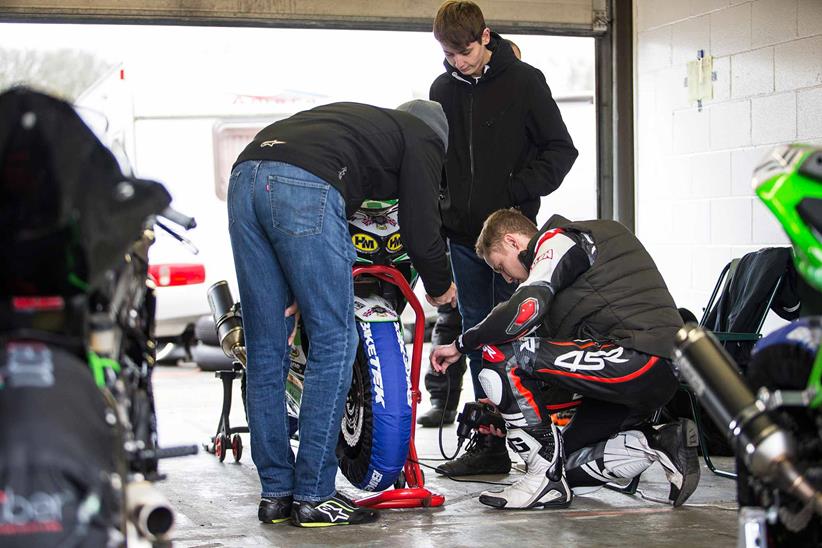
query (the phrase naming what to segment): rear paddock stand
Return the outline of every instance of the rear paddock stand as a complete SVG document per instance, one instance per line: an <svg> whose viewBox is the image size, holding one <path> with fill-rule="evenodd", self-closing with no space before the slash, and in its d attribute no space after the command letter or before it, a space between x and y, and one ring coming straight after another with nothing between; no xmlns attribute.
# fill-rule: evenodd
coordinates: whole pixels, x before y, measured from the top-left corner
<svg viewBox="0 0 822 548"><path fill-rule="evenodd" d="M221 412L216 434L209 443L203 444L203 448L209 453L214 454L220 462L224 461L229 450L232 454L235 462L239 462L242 456L243 448L242 439L239 434L249 432L248 426L231 427L229 414L231 410L233 382L236 379L242 379L244 372L242 365L235 361L232 370L224 370L215 372L215 377L220 378L223 386L223 399Z"/></svg>
<svg viewBox="0 0 822 548"><path fill-rule="evenodd" d="M415 313L415 323L410 375L412 402L411 432L408 455L403 472L396 483L397 487L355 501L358 506L380 509L401 508L435 507L443 505L445 499L443 495L435 493L424 487L424 475L419 464L415 446L415 431L417 406L423 396L419 389L420 371L423 343L425 318L422 308L412 289L400 272L396 268L380 265L356 266L353 271L353 276L370 275L397 286Z"/></svg>

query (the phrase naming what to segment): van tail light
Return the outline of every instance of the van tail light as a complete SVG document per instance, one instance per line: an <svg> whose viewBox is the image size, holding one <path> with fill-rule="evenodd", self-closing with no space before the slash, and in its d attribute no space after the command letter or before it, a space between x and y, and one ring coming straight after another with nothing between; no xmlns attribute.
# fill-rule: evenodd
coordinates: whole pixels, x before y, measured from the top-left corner
<svg viewBox="0 0 822 548"><path fill-rule="evenodd" d="M160 287L190 285L203 283L205 280L205 267L201 264L151 264L149 267L149 276L159 288Z"/></svg>

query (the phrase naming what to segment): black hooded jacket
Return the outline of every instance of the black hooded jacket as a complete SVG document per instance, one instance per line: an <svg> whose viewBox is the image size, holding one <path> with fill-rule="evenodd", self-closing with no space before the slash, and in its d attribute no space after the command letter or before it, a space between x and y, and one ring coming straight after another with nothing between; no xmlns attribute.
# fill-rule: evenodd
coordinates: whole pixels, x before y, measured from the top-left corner
<svg viewBox="0 0 822 548"><path fill-rule="evenodd" d="M337 189L345 198L347 216L352 216L365 199L399 199L399 219L403 243L422 279L427 293L435 297L444 294L450 287L451 277L440 232L440 220L437 209L438 188L444 153L442 141L422 120L406 112L355 103L332 103L301 112L272 124L260 131L240 155L234 165L249 160L279 161L297 166L321 178Z"/></svg>
<svg viewBox="0 0 822 548"><path fill-rule="evenodd" d="M578 155L544 77L539 70L516 59L508 42L493 32L488 47L493 53L487 70L479 80L462 74L445 60L446 72L433 81L429 98L441 104L449 122L449 145L444 176L441 209L445 235L459 244L473 247L487 216L498 208L517 207L534 222L539 209L540 199L558 188Z"/></svg>

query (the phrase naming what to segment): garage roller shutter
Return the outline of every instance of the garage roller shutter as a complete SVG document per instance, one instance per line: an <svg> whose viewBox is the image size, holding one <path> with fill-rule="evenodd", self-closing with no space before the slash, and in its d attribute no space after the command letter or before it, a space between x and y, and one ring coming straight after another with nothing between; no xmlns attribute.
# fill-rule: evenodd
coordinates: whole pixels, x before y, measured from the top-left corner
<svg viewBox="0 0 822 548"><path fill-rule="evenodd" d="M3 0L0 4L0 20L17 21L152 23L214 25L243 25L382 29L428 30L439 0L196 0ZM609 0L480 0L480 4L490 25L501 31L595 35L606 31L606 7Z"/></svg>

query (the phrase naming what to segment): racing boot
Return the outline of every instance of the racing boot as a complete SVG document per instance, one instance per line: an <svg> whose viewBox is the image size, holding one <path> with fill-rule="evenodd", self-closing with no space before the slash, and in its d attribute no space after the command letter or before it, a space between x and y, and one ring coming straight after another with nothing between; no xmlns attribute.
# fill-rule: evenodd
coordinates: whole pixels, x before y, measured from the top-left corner
<svg viewBox="0 0 822 548"><path fill-rule="evenodd" d="M651 431L648 437L648 445L655 450L656 459L664 469L666 477L670 484L669 499L675 508L680 506L690 497L697 487L700 479L700 469L697 450L698 446L698 434L695 423L691 420L682 418L675 422L663 425Z"/></svg>
<svg viewBox="0 0 822 548"><path fill-rule="evenodd" d="M661 426L657 429L645 424L635 429L621 432L604 441L580 449L566 458L566 473L576 495L587 494L608 483L615 483L622 485L640 475L655 462L660 463L671 486L669 497L674 506L680 506L695 490L699 480L700 472L696 449L698 442L696 428L692 421L682 419L677 422Z"/></svg>
<svg viewBox="0 0 822 548"><path fill-rule="evenodd" d="M449 425L453 423L456 417L457 412L456 409L447 409L436 405L427 412L417 418L417 423L423 427L438 427L441 425Z"/></svg>
<svg viewBox="0 0 822 548"><path fill-rule="evenodd" d="M490 474L506 474L510 472L511 466L511 460L505 443L505 439L491 435L475 433L465 452L461 457L438 466L435 471L440 474L448 476L464 476Z"/></svg>
<svg viewBox="0 0 822 548"><path fill-rule="evenodd" d="M511 509L566 508L574 497L565 477L563 463L562 439L555 425L549 424L536 427L510 429L507 434L508 442L526 463L527 471L521 479L499 492L483 492L478 499L483 504L498 508Z"/></svg>

